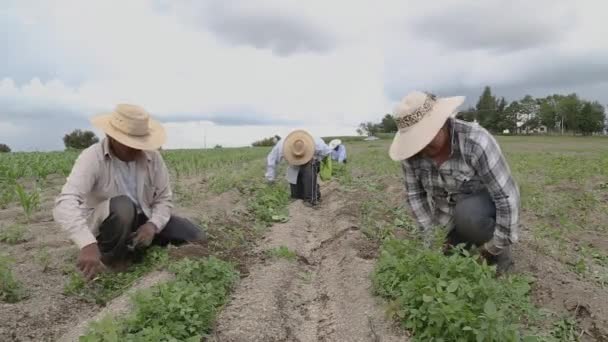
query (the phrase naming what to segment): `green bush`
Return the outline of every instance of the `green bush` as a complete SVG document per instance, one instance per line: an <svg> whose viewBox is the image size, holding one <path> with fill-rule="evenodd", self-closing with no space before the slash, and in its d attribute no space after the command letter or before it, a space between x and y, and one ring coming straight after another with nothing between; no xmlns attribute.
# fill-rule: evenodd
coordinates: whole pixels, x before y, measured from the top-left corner
<svg viewBox="0 0 608 342"><path fill-rule="evenodd" d="M232 265L215 258L211 257L204 260L196 261L184 259L172 266L171 270L176 273L176 279L156 286L150 289L137 292L133 298L134 311L128 316L123 319L113 319L109 317L92 324L87 335L79 339L84 342L139 341L201 341L210 331L218 310L225 302L230 290L238 279L238 274L234 269Z"/></svg>
<svg viewBox="0 0 608 342"><path fill-rule="evenodd" d="M465 251L449 256L444 256L440 250L422 248L419 242L392 239L385 242L373 278L373 282L376 293L390 301L391 313L401 321L404 327L413 332L414 341L520 341L520 320L531 315L534 309L529 300L530 285L526 279L514 276L495 278L495 268L479 262Z"/></svg>

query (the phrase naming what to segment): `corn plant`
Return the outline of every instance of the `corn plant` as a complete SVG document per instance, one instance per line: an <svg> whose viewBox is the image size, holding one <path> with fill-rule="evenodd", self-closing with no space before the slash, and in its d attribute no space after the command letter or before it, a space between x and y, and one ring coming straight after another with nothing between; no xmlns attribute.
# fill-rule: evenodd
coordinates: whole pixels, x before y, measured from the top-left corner
<svg viewBox="0 0 608 342"><path fill-rule="evenodd" d="M29 221L33 212L39 207L40 203L40 197L38 188L36 186L31 192L27 192L21 184L17 183L15 186L15 191L22 207L27 220Z"/></svg>

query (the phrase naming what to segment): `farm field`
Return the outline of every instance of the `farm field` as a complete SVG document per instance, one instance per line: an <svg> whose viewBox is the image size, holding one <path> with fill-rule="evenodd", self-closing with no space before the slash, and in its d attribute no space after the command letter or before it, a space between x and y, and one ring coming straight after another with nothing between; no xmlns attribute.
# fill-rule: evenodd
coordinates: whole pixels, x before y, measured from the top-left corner
<svg viewBox="0 0 608 342"><path fill-rule="evenodd" d="M526 341L608 341L608 139L596 137L498 137L522 192L521 241L514 247L515 268L513 277L493 279L491 269L459 256L445 257L435 249L422 249L405 206L400 164L391 161L386 153L390 140L347 142L349 164L335 170L334 180L322 184L322 205L314 209L289 200L286 182L266 186L263 178L267 148L162 151L172 177L176 212L201 224L209 236L208 244L151 250L144 261L124 272L108 273L86 285L75 270L77 250L52 220L53 203L78 153L74 152L0 154L0 341L69 341L86 332L86 341L161 341L172 335L176 340L254 341L428 341L430 335L448 341L507 341L526 336ZM133 286L150 288L137 291L132 303L129 295Z"/></svg>

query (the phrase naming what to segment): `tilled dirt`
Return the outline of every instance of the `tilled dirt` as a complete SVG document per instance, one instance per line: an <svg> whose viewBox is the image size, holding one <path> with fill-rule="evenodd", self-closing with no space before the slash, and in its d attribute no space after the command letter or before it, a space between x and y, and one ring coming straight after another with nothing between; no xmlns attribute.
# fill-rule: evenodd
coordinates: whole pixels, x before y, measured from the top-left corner
<svg viewBox="0 0 608 342"><path fill-rule="evenodd" d="M318 208L308 208L300 201L292 203L290 207L290 222L274 225L258 248L259 261L251 267L249 276L241 281L228 304L218 318L213 341L407 341L405 333L399 330L386 320L382 304L372 294L370 276L375 262L370 257L370 246L355 224L355 218L340 210L343 204L334 189ZM293 260L267 257L267 251L284 245L297 254L297 258Z"/></svg>

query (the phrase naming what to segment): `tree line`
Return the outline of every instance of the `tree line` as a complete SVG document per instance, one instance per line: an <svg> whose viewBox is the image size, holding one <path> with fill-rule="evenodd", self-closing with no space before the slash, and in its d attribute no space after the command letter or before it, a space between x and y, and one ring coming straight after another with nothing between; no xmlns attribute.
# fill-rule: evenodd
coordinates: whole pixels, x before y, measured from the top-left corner
<svg viewBox="0 0 608 342"><path fill-rule="evenodd" d="M475 121L485 128L495 133L509 132L515 133L553 132L589 135L604 132L606 128L606 121L605 108L598 102L581 99L576 93L566 95L556 94L541 98L537 98L527 95L520 99L508 103L503 96L499 98L493 95L490 87L486 86L475 106L458 113L456 117L466 121Z"/></svg>
<svg viewBox="0 0 608 342"><path fill-rule="evenodd" d="M543 98L535 98L529 95L509 103L505 98L493 95L490 87L486 85L478 101L476 106L458 112L456 118L471 122L476 122L493 133L518 133L525 134L529 133L546 132L570 133L588 135L595 133L601 133L608 129L604 107L597 101L589 101L582 99L575 93L567 95L554 94ZM357 129L358 135L374 135L378 133L393 133L397 131L397 126L391 114L386 114L378 123L370 122L362 122Z"/></svg>

